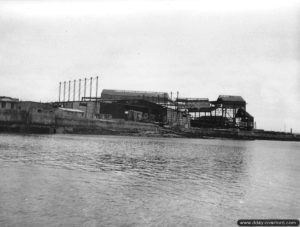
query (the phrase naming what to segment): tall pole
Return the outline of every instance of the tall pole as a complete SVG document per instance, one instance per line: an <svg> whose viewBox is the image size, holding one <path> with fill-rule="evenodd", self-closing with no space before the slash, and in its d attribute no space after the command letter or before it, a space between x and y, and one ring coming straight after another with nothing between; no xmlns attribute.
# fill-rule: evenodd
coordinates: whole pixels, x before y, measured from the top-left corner
<svg viewBox="0 0 300 227"><path fill-rule="evenodd" d="M92 76L90 79L90 100L91 102L92 92L92 78L93 80Z"/></svg>
<svg viewBox="0 0 300 227"><path fill-rule="evenodd" d="M78 89L79 87L78 97L78 101L80 101L81 91L81 79L79 79L79 84Z"/></svg>
<svg viewBox="0 0 300 227"><path fill-rule="evenodd" d="M177 112L176 116L177 114L176 119L177 122L175 123L179 124L179 112L178 101L179 95L179 91L177 91Z"/></svg>
<svg viewBox="0 0 300 227"><path fill-rule="evenodd" d="M68 91L69 89L68 96L68 101L70 101L70 95L71 85L71 81L69 81L69 87Z"/></svg>
<svg viewBox="0 0 300 227"><path fill-rule="evenodd" d="M84 80L84 99L86 96L86 77Z"/></svg>
<svg viewBox="0 0 300 227"><path fill-rule="evenodd" d="M65 95L66 85L66 81L64 81L64 85L63 96L63 100L65 103Z"/></svg>
<svg viewBox="0 0 300 227"><path fill-rule="evenodd" d="M98 75L96 78L96 101L95 105L96 103L95 108L95 113L98 114L98 104L97 106L98 98Z"/></svg>
<svg viewBox="0 0 300 227"><path fill-rule="evenodd" d="M96 100L97 102L98 92L98 75L96 78Z"/></svg>
<svg viewBox="0 0 300 227"><path fill-rule="evenodd" d="M75 101L75 97L76 87L76 80L74 80L73 93L73 101Z"/></svg>
<svg viewBox="0 0 300 227"><path fill-rule="evenodd" d="M59 103L61 100L61 82L59 82Z"/></svg>
<svg viewBox="0 0 300 227"><path fill-rule="evenodd" d="M173 109L173 105L172 94L172 90L170 94L171 103L170 104L168 100L168 102L171 108L172 109Z"/></svg>

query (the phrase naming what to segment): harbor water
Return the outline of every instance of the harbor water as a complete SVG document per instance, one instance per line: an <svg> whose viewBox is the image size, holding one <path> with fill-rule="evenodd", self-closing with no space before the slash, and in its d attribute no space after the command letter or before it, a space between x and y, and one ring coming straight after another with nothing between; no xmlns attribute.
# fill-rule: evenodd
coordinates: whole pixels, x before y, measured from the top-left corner
<svg viewBox="0 0 300 227"><path fill-rule="evenodd" d="M28 135L0 134L0 226L160 226L237 226L237 219L266 218L282 218L299 219L300 210L300 142L264 141L249 141L164 138L76 135Z"/></svg>

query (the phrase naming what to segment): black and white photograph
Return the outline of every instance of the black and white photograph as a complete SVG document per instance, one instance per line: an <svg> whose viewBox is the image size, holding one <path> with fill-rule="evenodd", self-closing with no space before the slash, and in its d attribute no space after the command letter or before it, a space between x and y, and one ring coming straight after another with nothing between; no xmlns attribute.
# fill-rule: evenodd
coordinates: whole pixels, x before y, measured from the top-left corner
<svg viewBox="0 0 300 227"><path fill-rule="evenodd" d="M188 227L275 226L299 226L300 212L300 0L60 0L0 0L0 227Z"/></svg>

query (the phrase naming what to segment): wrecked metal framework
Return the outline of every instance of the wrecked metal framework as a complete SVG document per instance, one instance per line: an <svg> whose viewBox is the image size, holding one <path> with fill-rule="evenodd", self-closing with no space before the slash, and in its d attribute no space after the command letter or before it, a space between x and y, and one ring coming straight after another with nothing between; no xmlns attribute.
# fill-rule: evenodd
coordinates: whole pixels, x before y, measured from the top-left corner
<svg viewBox="0 0 300 227"><path fill-rule="evenodd" d="M216 101L211 101L210 103L208 99L201 99L181 98L176 100L178 107L182 110L188 112L191 116L191 126L196 127L208 127L227 128L231 128L252 129L253 127L254 118L250 114L246 112L246 101L240 96L236 96L220 95Z"/></svg>
<svg viewBox="0 0 300 227"><path fill-rule="evenodd" d="M120 90L104 89L101 94L101 97L98 96L98 77L94 78L86 79L81 80L67 81L59 83L59 98L57 106L69 108L76 108L85 111L86 116L99 118L101 114L108 115L109 113L104 109L112 111L112 115L120 117L120 111L127 112L130 106L130 111L135 111L134 114L138 114L138 112L147 113L149 117L147 118L152 121L167 122L180 122L184 117L191 120L191 126L198 127L236 128L248 129L252 129L254 124L254 119L246 110L246 101L240 96L236 96L220 95L216 101L211 101L207 98L179 98L179 92L177 92L177 97L173 99L167 92L156 92L140 91ZM126 107L123 111L121 106ZM93 80L96 82L93 87ZM104 107L103 111L100 110ZM153 105L155 103L155 109ZM161 116L166 116L165 118Z"/></svg>

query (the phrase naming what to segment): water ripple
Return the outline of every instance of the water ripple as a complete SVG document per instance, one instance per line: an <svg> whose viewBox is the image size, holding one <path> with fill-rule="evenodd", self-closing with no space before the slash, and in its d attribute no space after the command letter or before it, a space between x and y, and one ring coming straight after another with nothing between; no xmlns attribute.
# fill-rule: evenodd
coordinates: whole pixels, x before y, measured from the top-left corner
<svg viewBox="0 0 300 227"><path fill-rule="evenodd" d="M108 136L51 135L46 136L30 135L25 136L0 134L0 220L6 224L16 225L23 223L28 226L48 226L67 225L88 226L152 226L160 225L177 226L201 226L209 223L213 220L220 226L225 223L229 226L235 225L238 218L245 217L286 217L295 218L300 212L298 203L299 199L299 161L299 144L252 141L175 139L143 138Z"/></svg>

